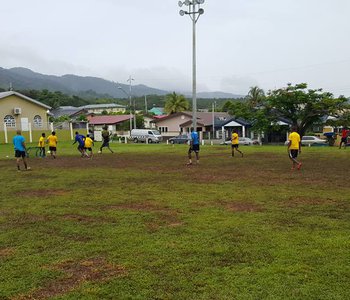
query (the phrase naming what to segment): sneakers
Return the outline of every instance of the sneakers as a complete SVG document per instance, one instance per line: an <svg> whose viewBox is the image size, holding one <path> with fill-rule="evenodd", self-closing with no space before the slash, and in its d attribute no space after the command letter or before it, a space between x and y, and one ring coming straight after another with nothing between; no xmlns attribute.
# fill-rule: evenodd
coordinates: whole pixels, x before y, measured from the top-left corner
<svg viewBox="0 0 350 300"><path fill-rule="evenodd" d="M185 165L187 166L191 166L192 165L192 161L191 163L189 162Z"/></svg>

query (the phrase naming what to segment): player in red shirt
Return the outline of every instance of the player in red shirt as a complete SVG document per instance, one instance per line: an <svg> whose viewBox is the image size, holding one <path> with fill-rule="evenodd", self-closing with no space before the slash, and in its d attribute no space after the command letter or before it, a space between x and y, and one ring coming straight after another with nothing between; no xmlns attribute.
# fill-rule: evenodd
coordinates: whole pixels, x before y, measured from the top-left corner
<svg viewBox="0 0 350 300"><path fill-rule="evenodd" d="M346 148L348 135L349 135L350 130L347 129L347 127L344 127L342 130L341 143L340 141L339 149L341 149L342 145L343 144L344 144L344 148Z"/></svg>

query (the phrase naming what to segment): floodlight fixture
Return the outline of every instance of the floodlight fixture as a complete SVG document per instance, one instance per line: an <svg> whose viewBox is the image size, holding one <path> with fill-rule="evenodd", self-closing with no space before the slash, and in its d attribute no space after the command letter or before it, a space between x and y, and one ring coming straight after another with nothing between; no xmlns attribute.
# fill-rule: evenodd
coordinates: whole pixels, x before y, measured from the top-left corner
<svg viewBox="0 0 350 300"><path fill-rule="evenodd" d="M192 126L195 131L197 131L197 110L196 87L196 24L200 16L200 15L204 14L204 9L200 8L200 5L206 1L204 0L187 0L183 1L179 1L178 4L181 8L184 4L189 7L185 10L180 10L179 12L180 16L184 16L185 14L189 15L192 21L192 33L193 31L192 38L192 115Z"/></svg>

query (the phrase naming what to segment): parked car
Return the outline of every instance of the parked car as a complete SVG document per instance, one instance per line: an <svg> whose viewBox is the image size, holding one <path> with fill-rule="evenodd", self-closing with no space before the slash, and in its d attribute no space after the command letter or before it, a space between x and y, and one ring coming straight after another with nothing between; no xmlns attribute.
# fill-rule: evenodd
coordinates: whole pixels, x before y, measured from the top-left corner
<svg viewBox="0 0 350 300"><path fill-rule="evenodd" d="M327 140L324 140L319 138L315 136L303 136L301 140L302 147L303 146L324 146L328 145L328 144ZM287 141L286 140L285 145L288 145L289 141Z"/></svg>
<svg viewBox="0 0 350 300"><path fill-rule="evenodd" d="M239 145L256 145L258 144L259 146L259 142L246 137L239 137ZM219 144L231 145L232 141L231 142L231 138L229 138L224 141L226 142L222 142Z"/></svg>
<svg viewBox="0 0 350 300"><path fill-rule="evenodd" d="M190 139L188 135L178 135L180 136L173 137L169 139L169 143L174 144L184 144L188 143L188 142Z"/></svg>
<svg viewBox="0 0 350 300"><path fill-rule="evenodd" d="M131 135L130 137L135 143L142 142L155 143L160 143L158 142L162 141L162 137L158 130L138 129L134 129L131 131Z"/></svg>

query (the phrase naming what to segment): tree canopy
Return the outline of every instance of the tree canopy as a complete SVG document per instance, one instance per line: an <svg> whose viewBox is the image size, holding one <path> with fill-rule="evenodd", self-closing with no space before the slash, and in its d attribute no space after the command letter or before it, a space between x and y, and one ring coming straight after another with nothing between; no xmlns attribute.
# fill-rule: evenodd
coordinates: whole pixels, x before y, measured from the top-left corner
<svg viewBox="0 0 350 300"><path fill-rule="evenodd" d="M250 94L244 102L237 102L225 103L224 107L232 115L246 119L252 123L252 129L260 132L265 130L269 127L277 122L281 118L288 120L292 125L296 127L298 132L303 136L310 127L315 124L319 124L323 119L329 116L333 116L338 119L338 123L350 121L349 112L349 105L347 99L342 96L334 98L333 93L325 92L321 89L308 89L306 83L296 84L297 85L288 84L287 87L271 90L264 96L260 89L256 87L252 88Z"/></svg>
<svg viewBox="0 0 350 300"><path fill-rule="evenodd" d="M165 110L166 113L171 114L184 111L188 109L189 107L189 103L183 95L179 95L174 92L172 94L168 94L166 97Z"/></svg>

